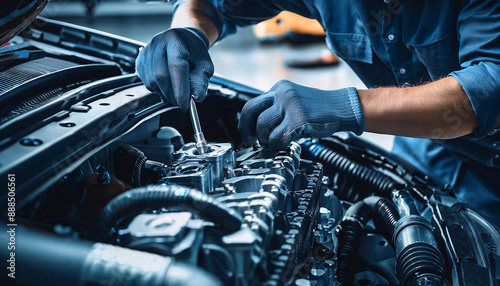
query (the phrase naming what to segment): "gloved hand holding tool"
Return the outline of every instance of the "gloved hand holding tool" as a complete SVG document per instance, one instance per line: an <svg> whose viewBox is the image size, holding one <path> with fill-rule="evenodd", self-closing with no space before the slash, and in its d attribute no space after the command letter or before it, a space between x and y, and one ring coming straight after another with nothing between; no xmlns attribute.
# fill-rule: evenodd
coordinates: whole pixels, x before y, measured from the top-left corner
<svg viewBox="0 0 500 286"><path fill-rule="evenodd" d="M179 106L182 110L186 110L190 107L191 94L197 103L201 101L205 98L209 79L214 73L214 67L208 52L209 42L206 36L199 30L195 28L172 28L164 32L157 34L146 47L141 50L136 62L137 71L142 81L148 89L157 93L170 103Z"/></svg>
<svg viewBox="0 0 500 286"><path fill-rule="evenodd" d="M170 103L178 106L183 110L189 109L195 136L196 147L201 154L207 152L207 145L202 132L194 100L201 101L205 98L209 79L214 74L214 67L208 52L209 42L206 36L199 30L195 28L172 28L164 32L157 34L139 54L136 65L138 74L147 88L159 94Z"/></svg>
<svg viewBox="0 0 500 286"><path fill-rule="evenodd" d="M328 91L302 86L282 79L267 92L247 102L242 111L239 124L239 130L245 142L251 144L257 139L262 143L274 149L283 149L292 141L304 136L321 137L328 136L338 131L351 131L359 135L364 131L364 117L356 89L352 87L338 90Z"/></svg>

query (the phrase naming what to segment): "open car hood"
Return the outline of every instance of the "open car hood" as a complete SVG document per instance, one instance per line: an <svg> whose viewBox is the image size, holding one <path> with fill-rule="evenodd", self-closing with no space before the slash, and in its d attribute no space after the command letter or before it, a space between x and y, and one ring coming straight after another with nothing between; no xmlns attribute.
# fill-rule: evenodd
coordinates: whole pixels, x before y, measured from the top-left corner
<svg viewBox="0 0 500 286"><path fill-rule="evenodd" d="M7 0L0 4L0 46L3 45L26 28L43 9L49 1L47 0Z"/></svg>

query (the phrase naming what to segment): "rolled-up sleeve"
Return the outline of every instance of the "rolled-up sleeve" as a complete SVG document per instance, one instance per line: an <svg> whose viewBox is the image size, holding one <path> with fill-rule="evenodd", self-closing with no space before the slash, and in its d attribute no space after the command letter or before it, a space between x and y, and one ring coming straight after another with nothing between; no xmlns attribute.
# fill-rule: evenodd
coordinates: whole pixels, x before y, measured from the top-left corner
<svg viewBox="0 0 500 286"><path fill-rule="evenodd" d="M286 1L254 0L250 1L246 0L202 0L215 9L205 14L214 22L219 32L219 40L227 36L236 32L237 26L246 26L258 23L264 20L270 19L285 10L291 11L310 18L309 9L302 1L292 1L290 0ZM174 3L176 7L188 0L179 0Z"/></svg>
<svg viewBox="0 0 500 286"><path fill-rule="evenodd" d="M469 98L475 113L477 120L478 126L474 133L470 135L471 138L480 139L492 133L497 123L497 118L500 112L500 1L471 0L460 13L457 22L458 39L460 44L459 55L461 70L450 73L460 84Z"/></svg>

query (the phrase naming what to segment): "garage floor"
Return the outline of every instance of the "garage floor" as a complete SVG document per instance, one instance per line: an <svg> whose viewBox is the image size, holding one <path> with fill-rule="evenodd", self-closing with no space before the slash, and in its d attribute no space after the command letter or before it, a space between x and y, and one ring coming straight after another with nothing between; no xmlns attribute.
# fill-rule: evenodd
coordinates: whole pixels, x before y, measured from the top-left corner
<svg viewBox="0 0 500 286"><path fill-rule="evenodd" d="M238 33L215 45L210 51L217 73L235 81L255 87L264 91L270 89L279 79L287 79L300 84L323 89L336 89L351 86L359 88L366 88L363 84L348 66L342 61L338 66L309 69L294 69L285 67L284 62L289 59L306 58L311 58L319 55L326 47L325 43L311 44L303 46L295 46L287 44L261 45L253 35L251 27L239 29ZM126 1L106 1L98 5L94 11L94 16L90 20L86 15L86 8L81 2L55 1L51 2L42 15L46 17L89 27L147 43L154 35L168 28L171 20L172 8L170 4L146 4L136 1L128 0ZM362 136L387 149L392 149L393 136L366 133Z"/></svg>

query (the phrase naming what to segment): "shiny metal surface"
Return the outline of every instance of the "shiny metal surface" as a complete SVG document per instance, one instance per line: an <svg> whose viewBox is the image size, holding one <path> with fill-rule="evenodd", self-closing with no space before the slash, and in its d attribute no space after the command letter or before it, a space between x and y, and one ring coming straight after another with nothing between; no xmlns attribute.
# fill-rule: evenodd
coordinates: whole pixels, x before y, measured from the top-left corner
<svg viewBox="0 0 500 286"><path fill-rule="evenodd" d="M208 150L208 148L207 143L202 132L196 105L193 99L191 97L190 104L190 108L189 110L193 128L194 130L194 137L196 149L198 150L200 154L205 154Z"/></svg>
<svg viewBox="0 0 500 286"><path fill-rule="evenodd" d="M407 216L410 215L418 215L419 213L416 207L413 199L409 193L405 190L397 190L399 191L394 191L392 194L392 200L395 204L401 217Z"/></svg>
<svg viewBox="0 0 500 286"><path fill-rule="evenodd" d="M224 180L232 175L235 162L235 155L230 143L212 143L207 146L207 152L203 153L200 153L195 143L189 143L184 145L181 149L173 153L175 163L190 163L195 162L203 164L209 163L208 169L210 170L211 176L211 181L213 181L213 187L208 192L214 191L213 188L220 187L222 182ZM194 174L186 174L187 177L196 175Z"/></svg>

